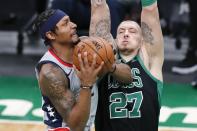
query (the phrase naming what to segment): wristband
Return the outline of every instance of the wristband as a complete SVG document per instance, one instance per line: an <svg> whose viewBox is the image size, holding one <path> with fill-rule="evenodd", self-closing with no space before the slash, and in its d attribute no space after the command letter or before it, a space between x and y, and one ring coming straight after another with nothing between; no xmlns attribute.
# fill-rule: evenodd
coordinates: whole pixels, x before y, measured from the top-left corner
<svg viewBox="0 0 197 131"><path fill-rule="evenodd" d="M80 87L83 89L90 89L90 90L94 87L92 86L85 86L81 85Z"/></svg>
<svg viewBox="0 0 197 131"><path fill-rule="evenodd" d="M141 0L142 6L143 7L149 6L156 2L158 0Z"/></svg>

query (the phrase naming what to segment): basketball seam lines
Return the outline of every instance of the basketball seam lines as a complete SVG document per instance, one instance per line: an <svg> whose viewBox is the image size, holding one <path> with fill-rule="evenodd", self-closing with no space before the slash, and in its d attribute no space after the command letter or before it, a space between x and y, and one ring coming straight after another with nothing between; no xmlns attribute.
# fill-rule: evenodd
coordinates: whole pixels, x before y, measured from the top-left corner
<svg viewBox="0 0 197 131"><path fill-rule="evenodd" d="M103 61L104 63L104 61L100 55L99 56L99 52L98 54L97 51L85 42L84 41L80 41L82 42L89 46L101 59ZM106 66L105 63L104 65Z"/></svg>
<svg viewBox="0 0 197 131"><path fill-rule="evenodd" d="M108 62L111 64L112 64L108 56L107 50L105 44L103 44L104 43L102 39L99 38L102 42L103 46L104 45L105 50ZM110 59L112 56L111 54L111 56Z"/></svg>

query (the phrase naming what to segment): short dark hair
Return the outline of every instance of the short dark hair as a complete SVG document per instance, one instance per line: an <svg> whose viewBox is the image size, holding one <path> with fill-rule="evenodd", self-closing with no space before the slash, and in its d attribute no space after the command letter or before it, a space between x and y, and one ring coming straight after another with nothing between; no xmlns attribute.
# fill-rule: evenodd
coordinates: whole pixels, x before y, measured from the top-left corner
<svg viewBox="0 0 197 131"><path fill-rule="evenodd" d="M38 16L34 22L33 27L32 27L35 32L38 31L39 33L39 31L42 26L49 18L51 16L55 13L56 10L52 9L48 9L46 10L39 15ZM45 45L50 45L50 40L47 38L45 38L44 41ZM50 30L55 33L55 28L57 27L54 27L54 29Z"/></svg>

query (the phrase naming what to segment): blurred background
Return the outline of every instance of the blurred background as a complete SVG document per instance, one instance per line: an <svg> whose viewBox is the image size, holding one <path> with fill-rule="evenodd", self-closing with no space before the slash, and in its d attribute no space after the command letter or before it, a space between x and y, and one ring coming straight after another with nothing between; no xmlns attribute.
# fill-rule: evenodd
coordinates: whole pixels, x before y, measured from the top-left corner
<svg viewBox="0 0 197 131"><path fill-rule="evenodd" d="M38 33L32 30L32 25L37 15L48 8L61 9L65 11L70 16L71 20L78 25L78 35L88 35L88 31L90 19L90 0L7 0L1 0L0 3L0 131L9 131L13 130L18 131L39 131L43 130L41 104L41 97L36 79L34 68L36 64L46 50L46 48ZM159 11L160 15L160 20L164 36L165 60L163 69L164 79L164 87L162 99L162 106L160 116L160 131L197 131L197 49L197 2L194 0L158 0ZM123 20L134 20L138 22L140 21L140 15L141 7L140 0L107 0L110 9L112 22L112 27L111 34L115 37L117 26Z"/></svg>

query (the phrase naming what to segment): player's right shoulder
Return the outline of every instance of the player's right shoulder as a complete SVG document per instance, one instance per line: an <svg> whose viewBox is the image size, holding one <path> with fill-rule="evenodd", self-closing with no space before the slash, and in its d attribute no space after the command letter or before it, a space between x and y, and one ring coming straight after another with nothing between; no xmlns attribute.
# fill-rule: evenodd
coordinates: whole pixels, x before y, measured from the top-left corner
<svg viewBox="0 0 197 131"><path fill-rule="evenodd" d="M41 68L39 75L39 81L40 87L42 91L45 95L45 93L49 94L46 92L50 91L50 88L54 86L55 86L55 88L63 87L65 88L67 84L67 77L66 79L65 74L61 68L51 63L46 63L48 64L43 64L43 66Z"/></svg>
<svg viewBox="0 0 197 131"><path fill-rule="evenodd" d="M56 66L50 63L45 63L47 64L43 64L41 68L40 67L39 77L42 81L43 79L44 78L48 76L54 74L55 76L56 72L54 70L58 67L54 67Z"/></svg>
<svg viewBox="0 0 197 131"><path fill-rule="evenodd" d="M47 64L43 64L40 71L40 75L48 76L52 75L59 76L60 74L60 76L64 75L64 73L62 69L58 66L52 63L45 63Z"/></svg>

